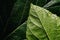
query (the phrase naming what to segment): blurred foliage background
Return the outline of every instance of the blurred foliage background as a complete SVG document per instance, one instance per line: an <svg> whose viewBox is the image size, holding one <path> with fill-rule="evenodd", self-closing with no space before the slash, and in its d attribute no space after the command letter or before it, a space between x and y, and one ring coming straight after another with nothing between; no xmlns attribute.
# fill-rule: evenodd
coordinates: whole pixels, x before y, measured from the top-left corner
<svg viewBox="0 0 60 40"><path fill-rule="evenodd" d="M42 7L50 1L52 0L0 0L0 39L4 40L2 39L4 38L8 35L15 29L20 25L26 21L28 17L29 13L30 5L30 3L32 3L36 5L41 6ZM60 3L58 3L60 2L56 3L51 6L46 8L48 10L58 15L59 17L60 15ZM38 4L36 4L36 3L37 3ZM25 29L26 29L26 28L25 27Z"/></svg>

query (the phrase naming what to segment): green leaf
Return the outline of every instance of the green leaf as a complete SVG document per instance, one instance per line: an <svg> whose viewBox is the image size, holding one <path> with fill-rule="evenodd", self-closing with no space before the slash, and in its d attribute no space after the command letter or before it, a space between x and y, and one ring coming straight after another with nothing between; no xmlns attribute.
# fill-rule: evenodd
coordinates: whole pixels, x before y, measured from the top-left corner
<svg viewBox="0 0 60 40"><path fill-rule="evenodd" d="M4 40L22 40L26 39L26 28L27 26L25 21L23 24L19 26L12 32L6 37L5 38Z"/></svg>
<svg viewBox="0 0 60 40"><path fill-rule="evenodd" d="M8 19L8 23L7 21L8 24L7 25L10 30L9 26L16 28L15 27L15 26L19 26L20 25L26 20L27 20L29 9L30 5L29 7L30 2L27 0L17 0L16 3L15 3L11 13L9 18ZM27 9L28 9L28 10L27 11ZM24 20L23 21L23 19L24 19Z"/></svg>
<svg viewBox="0 0 60 40"><path fill-rule="evenodd" d="M30 12L27 23L27 26L34 36L40 40L60 40L60 17L59 17L56 15L41 7L31 4ZM28 39L30 38L28 37L27 37Z"/></svg>
<svg viewBox="0 0 60 40"><path fill-rule="evenodd" d="M7 18L6 22L3 27L4 27L3 30L3 37L1 38L3 38L9 34L11 33L9 32L11 32L20 25L27 20L27 19L29 12L30 4L30 0L17 0L14 4L14 5L10 13L8 18Z"/></svg>
<svg viewBox="0 0 60 40"><path fill-rule="evenodd" d="M1 14L0 14L0 40L3 40L8 35L15 29L20 25L27 20L28 14L29 14L30 4L31 2L36 5L40 6L40 7L43 7L49 10L50 11L55 14L56 13L57 15L60 15L59 13L60 13L60 6L59 6L60 5L60 0L10 0L8 1L8 0L6 0L4 1L4 0L0 1L1 5L0 7L1 7ZM37 14L33 14L31 16L33 16L33 18L31 18L34 21L34 24L36 24L39 27L40 26L40 29L38 28L37 29L34 29L34 31L33 32L36 30L38 31L40 30L40 33L41 33L41 38L43 40L44 39L45 40L49 39L49 37L47 36L47 33L45 31L44 27L42 26L42 24L39 19L38 17ZM30 31L28 31L28 30L30 30L29 28L27 29L27 38L28 38L28 40L33 40L34 37L34 40L37 40L40 39L40 36L39 37L37 37L40 34L36 35ZM37 17L37 19L33 19L33 18ZM39 30L37 30L37 29L39 29ZM41 31L43 32L41 33ZM43 35L45 35L44 37ZM33 37L30 37L33 36ZM22 37L21 38L23 39ZM29 19L31 21L30 19ZM36 20L38 20L36 21ZM58 22L60 22L58 21ZM37 32L37 33L39 33ZM29 34L29 33L31 33ZM7 40L8 40L9 38ZM35 13L35 12L34 13ZM34 16L33 15L34 15ZM45 19L44 19L45 20ZM29 24L29 23L28 23ZM32 25L32 24L31 24ZM59 24L58 24L59 25ZM35 25L34 25L35 26ZM43 29L42 28L43 28ZM43 34L42 34L43 33ZM31 34L32 34L32 35ZM34 35L33 35L34 34ZM43 36L43 37L42 36ZM46 37L46 38L45 38ZM30 39L31 38L31 39ZM15 40L15 39L14 40Z"/></svg>

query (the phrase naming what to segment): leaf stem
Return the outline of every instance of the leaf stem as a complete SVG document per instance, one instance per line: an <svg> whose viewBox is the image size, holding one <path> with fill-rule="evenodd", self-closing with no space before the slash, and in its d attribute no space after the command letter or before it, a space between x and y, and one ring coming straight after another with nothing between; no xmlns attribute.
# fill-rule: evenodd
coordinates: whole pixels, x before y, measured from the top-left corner
<svg viewBox="0 0 60 40"><path fill-rule="evenodd" d="M45 5L43 6L44 8L49 7L54 4L58 2L55 1L51 1L49 2Z"/></svg>

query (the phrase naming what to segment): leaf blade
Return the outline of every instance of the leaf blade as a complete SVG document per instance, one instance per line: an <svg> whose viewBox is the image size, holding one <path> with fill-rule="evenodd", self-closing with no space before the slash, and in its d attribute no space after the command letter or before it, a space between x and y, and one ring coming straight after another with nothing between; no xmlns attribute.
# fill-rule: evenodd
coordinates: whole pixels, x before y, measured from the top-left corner
<svg viewBox="0 0 60 40"><path fill-rule="evenodd" d="M42 31L45 30L44 32L41 33L44 33L43 35L46 35L46 36L44 36L46 38L47 37L47 39L46 40L60 40L60 38L59 38L60 36L57 36L60 35L59 33L60 33L58 30L58 28L60 28L60 26L57 26L57 24L58 22L57 21L58 21L58 19L60 20L60 17L57 16L57 15L53 14L47 10L41 7L38 7L39 6L31 5L30 13L28 18L28 23L27 24L30 30L33 33L34 36L36 36L37 38L42 40L41 38L41 35L37 35L37 34L40 34L41 32L39 33L39 31L41 31L41 29L39 31L37 31L39 29L38 26L36 27L36 23L38 23L38 25L40 24L40 25L42 25L42 29L43 29ZM35 16L33 15L33 16L31 16L33 14L33 12L35 12L35 14L37 14L37 16L36 15ZM36 19L40 21L42 21L39 24L38 21L36 22ZM33 24L34 22L36 22L34 27L34 24ZM36 17L38 17L37 19ZM31 21L32 19L33 21ZM33 10L33 12L32 11ZM33 16L34 16L34 17ZM34 18L35 17L35 18ZM30 21L29 20L30 20ZM33 22L33 23L32 22ZM60 25L60 24L59 24ZM37 29L38 28L38 29ZM34 30L35 30L35 31ZM44 32L45 32L45 33ZM40 36L40 37L39 36ZM38 37L39 37L39 38ZM43 37L42 38L43 38ZM44 40L44 39L43 39Z"/></svg>

